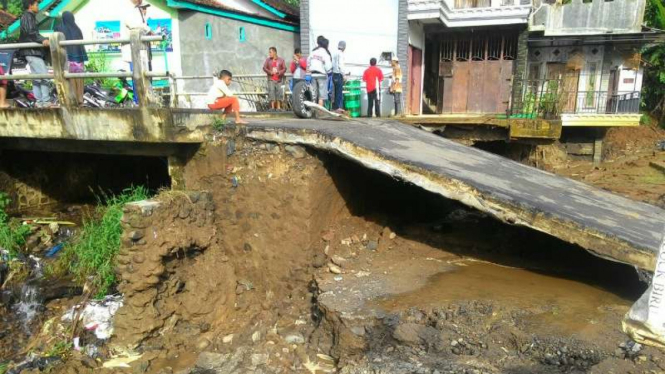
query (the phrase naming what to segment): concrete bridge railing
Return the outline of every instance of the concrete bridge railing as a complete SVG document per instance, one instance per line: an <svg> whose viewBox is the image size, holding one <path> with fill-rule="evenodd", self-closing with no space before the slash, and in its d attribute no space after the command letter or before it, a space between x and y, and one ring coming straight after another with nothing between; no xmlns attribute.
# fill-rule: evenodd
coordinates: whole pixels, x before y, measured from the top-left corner
<svg viewBox="0 0 665 374"><path fill-rule="evenodd" d="M150 78L159 77L170 77L169 72L160 72L150 71L147 66L146 59L142 57L142 52L150 48L149 43L163 40L165 36L149 36L138 30L132 30L129 39L81 40L65 40L63 33L55 32L49 36L49 45L53 74L29 74L13 75L8 72L4 75L0 75L0 79L7 80L49 79L54 81L60 105L67 108L78 106L78 100L71 84L71 79L100 78L131 78L135 83L135 93L138 97L139 105L146 106L154 105L157 101L152 92ZM127 72L75 73L67 72L68 60L65 47L81 45L102 45L104 44L129 44L131 48L131 56L133 64L133 72ZM13 43L11 44L0 44L0 50L36 48L45 48L39 43Z"/></svg>

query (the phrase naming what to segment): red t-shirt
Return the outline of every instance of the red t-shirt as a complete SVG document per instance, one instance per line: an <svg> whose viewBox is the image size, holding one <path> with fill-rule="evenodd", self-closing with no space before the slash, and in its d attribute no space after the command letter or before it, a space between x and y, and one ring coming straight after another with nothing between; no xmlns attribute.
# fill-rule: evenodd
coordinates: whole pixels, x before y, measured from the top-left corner
<svg viewBox="0 0 665 374"><path fill-rule="evenodd" d="M367 88L367 92L374 92L377 88L377 79L379 83L383 81L384 77L382 71L378 67L374 66L370 66L363 74L363 81L366 82Z"/></svg>
<svg viewBox="0 0 665 374"><path fill-rule="evenodd" d="M273 60L270 62L272 62L271 67L275 70L273 71L278 71L279 69L278 64L278 60ZM280 81L279 74L273 74L272 76L272 80L275 81Z"/></svg>

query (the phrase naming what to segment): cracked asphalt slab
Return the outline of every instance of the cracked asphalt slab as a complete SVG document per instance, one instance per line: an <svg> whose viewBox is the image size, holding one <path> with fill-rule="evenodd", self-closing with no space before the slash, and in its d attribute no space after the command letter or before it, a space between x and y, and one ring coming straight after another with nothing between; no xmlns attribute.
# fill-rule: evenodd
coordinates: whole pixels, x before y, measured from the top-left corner
<svg viewBox="0 0 665 374"><path fill-rule="evenodd" d="M665 232L665 210L648 204L636 201L487 152L451 141L439 136L393 120L373 119L340 120L294 119L253 120L246 128L247 136L252 139L309 146L320 150L331 151L397 178L466 204L506 222L531 227L582 247L604 258L633 265L648 270L653 270L657 253Z"/></svg>

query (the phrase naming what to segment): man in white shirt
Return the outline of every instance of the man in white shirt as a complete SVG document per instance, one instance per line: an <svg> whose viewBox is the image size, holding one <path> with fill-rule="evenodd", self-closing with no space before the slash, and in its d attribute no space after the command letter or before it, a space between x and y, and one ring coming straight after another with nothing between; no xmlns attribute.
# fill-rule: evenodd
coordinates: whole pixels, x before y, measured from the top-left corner
<svg viewBox="0 0 665 374"><path fill-rule="evenodd" d="M234 113L235 117L235 124L248 124L240 118L239 98L233 94L229 87L232 81L232 73L227 70L222 70L209 90L207 97L207 103L210 110L223 110L222 119L225 120L228 113Z"/></svg>
<svg viewBox="0 0 665 374"><path fill-rule="evenodd" d="M343 109L343 96L344 76L348 74L345 63L345 56L346 42L341 40L338 44L338 50L333 59L333 86L334 92L332 109L335 110Z"/></svg>

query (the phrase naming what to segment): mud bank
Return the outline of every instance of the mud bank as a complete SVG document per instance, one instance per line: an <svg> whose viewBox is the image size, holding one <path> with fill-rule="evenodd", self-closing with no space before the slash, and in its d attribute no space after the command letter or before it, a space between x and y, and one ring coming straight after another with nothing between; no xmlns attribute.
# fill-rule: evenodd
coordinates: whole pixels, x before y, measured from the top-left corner
<svg viewBox="0 0 665 374"><path fill-rule="evenodd" d="M158 203L128 206L124 217L126 238L118 269L126 302L116 318L116 336L111 340L112 352L135 351L141 357L130 364L133 368L113 370L153 373L323 373L336 371L346 373L447 373L611 372L660 370L662 355L653 349L631 350L619 328L622 316L644 288L633 269L601 260L576 247L531 230L505 225L457 203L326 153L308 153L304 148L252 142L240 138L212 143L185 168L187 187L205 192L173 192L157 197ZM61 372L89 372L98 368L68 362Z"/></svg>
<svg viewBox="0 0 665 374"><path fill-rule="evenodd" d="M50 372L72 374L107 372L163 374L260 373L532 373L660 373L665 367L665 356L657 350L634 346L620 331L620 319L645 288L633 268L600 259L578 247L526 228L507 225L458 203L331 154L288 145L257 142L241 137L215 139L200 151L181 172L188 191L164 192L151 201L126 205L123 218L123 248L116 264L125 305L116 313L114 335L97 360L76 351Z"/></svg>

